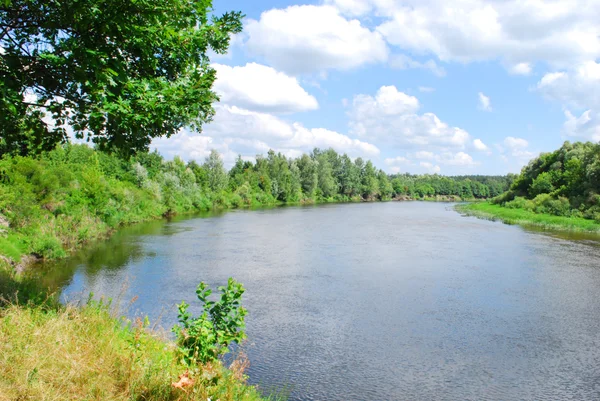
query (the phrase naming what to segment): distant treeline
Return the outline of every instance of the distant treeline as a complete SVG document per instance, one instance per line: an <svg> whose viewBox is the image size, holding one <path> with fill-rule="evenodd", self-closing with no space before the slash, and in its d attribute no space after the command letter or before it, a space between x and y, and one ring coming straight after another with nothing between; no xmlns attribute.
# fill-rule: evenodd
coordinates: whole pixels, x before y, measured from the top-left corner
<svg viewBox="0 0 600 401"><path fill-rule="evenodd" d="M356 201L390 200L396 197L457 199L487 198L502 192L510 185L511 177L445 177L437 175L388 175L374 166L372 162L339 154L332 149L320 150L291 159L272 151L249 162L239 158L228 172L219 154L214 150L201 164L195 161L185 162L179 158L168 161L156 152L136 154L128 160L81 145L68 144L34 157L5 155L0 161L0 254L18 260L22 254L35 254L42 257L60 257L83 242L100 237L118 226L163 216L212 209L281 204Z"/></svg>
<svg viewBox="0 0 600 401"><path fill-rule="evenodd" d="M406 195L412 198L423 198L439 196L455 196L464 199L479 199L495 197L501 194L507 190L516 176L511 174L504 176L483 176L479 175L467 176L451 176L398 174L390 176L393 189L395 195Z"/></svg>
<svg viewBox="0 0 600 401"><path fill-rule="evenodd" d="M493 203L509 208L524 209L535 213L574 217L582 217L600 222L600 144L588 142L584 143L578 142L574 143L566 142L558 150L548 153L544 153L529 162L512 184L509 191L493 200Z"/></svg>

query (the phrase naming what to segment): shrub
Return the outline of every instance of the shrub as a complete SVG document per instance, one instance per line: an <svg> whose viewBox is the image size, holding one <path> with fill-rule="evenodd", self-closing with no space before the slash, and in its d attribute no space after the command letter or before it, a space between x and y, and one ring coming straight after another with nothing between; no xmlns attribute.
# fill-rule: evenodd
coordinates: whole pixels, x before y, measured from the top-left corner
<svg viewBox="0 0 600 401"><path fill-rule="evenodd" d="M533 210L535 206L534 202L533 202L522 197L516 197L511 201L506 203L504 206L508 208L515 209L523 209L531 211Z"/></svg>
<svg viewBox="0 0 600 401"><path fill-rule="evenodd" d="M189 366L194 366L200 363L204 364L215 360L221 355L228 352L228 346L233 342L239 344L245 337L245 325L244 318L248 312L241 306L241 298L244 291L242 284L236 282L233 278L229 279L226 287L218 287L222 294L218 301L209 301L212 291L203 281L199 284L196 291L197 297L203 305L203 310L200 316L193 318L188 310L189 306L185 301L178 305L178 319L181 326L177 325L172 330L176 334L178 348L183 363Z"/></svg>

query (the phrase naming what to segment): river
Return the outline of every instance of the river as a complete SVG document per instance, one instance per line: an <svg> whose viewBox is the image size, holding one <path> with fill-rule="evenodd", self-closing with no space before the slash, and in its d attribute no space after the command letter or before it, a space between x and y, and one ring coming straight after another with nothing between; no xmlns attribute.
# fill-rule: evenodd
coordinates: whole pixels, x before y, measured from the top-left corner
<svg viewBox="0 0 600 401"><path fill-rule="evenodd" d="M281 208L208 214L191 219L152 222L123 229L109 240L87 247L57 268L48 265L44 279L61 289L64 299L74 300L89 292L119 299L124 308L135 295L139 299L126 310L130 316L143 313L167 329L176 322L175 303L194 301L196 284L204 280L215 288L232 276L245 285L244 303L248 310L246 353L250 359L249 380L267 389L288 388L291 400L600 400L600 242L587 238L567 238L459 215L448 203L390 202Z"/></svg>

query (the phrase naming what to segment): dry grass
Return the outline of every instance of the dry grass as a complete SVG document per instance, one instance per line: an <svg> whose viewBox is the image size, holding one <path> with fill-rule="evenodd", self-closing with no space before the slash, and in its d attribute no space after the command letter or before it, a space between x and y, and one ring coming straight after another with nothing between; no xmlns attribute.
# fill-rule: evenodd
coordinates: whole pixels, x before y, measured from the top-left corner
<svg viewBox="0 0 600 401"><path fill-rule="evenodd" d="M243 371L248 362L240 361L232 366L232 371L225 369L219 364L203 367L189 373L194 385L181 389L172 385L187 370L176 361L176 351L172 344L148 332L141 321L131 325L113 317L106 305L92 303L80 308L71 306L55 308L10 305L0 310L0 401L17 400L79 400L202 400L225 401L242 400L253 401L262 399L256 389L245 384Z"/></svg>

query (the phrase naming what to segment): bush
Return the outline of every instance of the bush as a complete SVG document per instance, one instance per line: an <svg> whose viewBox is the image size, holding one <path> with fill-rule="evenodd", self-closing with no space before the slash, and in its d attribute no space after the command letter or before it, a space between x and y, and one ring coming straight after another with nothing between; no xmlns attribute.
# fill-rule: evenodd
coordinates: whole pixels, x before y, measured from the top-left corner
<svg viewBox="0 0 600 401"><path fill-rule="evenodd" d="M228 346L233 342L239 344L245 337L245 325L244 318L248 312L241 306L241 298L245 288L230 277L226 287L218 287L222 294L218 301L209 301L212 291L203 281L199 284L196 291L197 297L203 304L201 316L193 317L188 311L189 305L183 301L178 307L179 312L178 319L181 326L177 325L172 329L177 337L177 343L183 364L194 366L216 360L221 355L228 352Z"/></svg>
<svg viewBox="0 0 600 401"><path fill-rule="evenodd" d="M533 202L535 205L534 211L537 213L542 213L555 215L560 216L571 216L571 207L570 203L568 199L564 197L559 197L558 199L554 199L550 194L540 194L534 198Z"/></svg>
<svg viewBox="0 0 600 401"><path fill-rule="evenodd" d="M505 203L505 207L513 209L523 209L531 211L535 209L535 203L522 197L515 197L512 201Z"/></svg>

